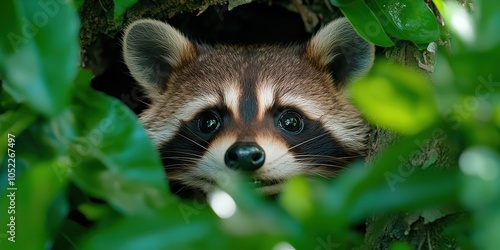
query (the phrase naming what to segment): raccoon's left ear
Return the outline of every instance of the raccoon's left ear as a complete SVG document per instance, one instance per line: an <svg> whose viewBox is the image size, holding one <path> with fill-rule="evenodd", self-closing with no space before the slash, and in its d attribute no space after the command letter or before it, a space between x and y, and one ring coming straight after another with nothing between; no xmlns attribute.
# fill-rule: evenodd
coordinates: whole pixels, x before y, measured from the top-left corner
<svg viewBox="0 0 500 250"><path fill-rule="evenodd" d="M317 34L312 37L308 42L306 46L305 57L315 65L323 69L327 69L333 77L336 84L341 88L352 78L366 73L372 66L374 58L374 46L359 36L347 20L346 18L340 18L331 22L326 26L319 30Z"/></svg>

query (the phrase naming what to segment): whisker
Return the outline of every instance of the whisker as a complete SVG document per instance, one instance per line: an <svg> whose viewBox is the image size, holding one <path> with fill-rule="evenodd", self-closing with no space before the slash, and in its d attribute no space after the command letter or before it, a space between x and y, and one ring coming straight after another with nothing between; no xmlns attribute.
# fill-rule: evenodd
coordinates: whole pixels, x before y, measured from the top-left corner
<svg viewBox="0 0 500 250"><path fill-rule="evenodd" d="M195 151L187 151L171 150L162 150L163 153L170 153L180 155L186 155L200 157L203 155L199 153L201 152Z"/></svg>
<svg viewBox="0 0 500 250"><path fill-rule="evenodd" d="M196 159L194 159L186 157L177 157L173 156L171 157L164 157L160 158L163 160L174 161L180 161L186 163L197 164L199 161Z"/></svg>
<svg viewBox="0 0 500 250"><path fill-rule="evenodd" d="M304 164L305 166L314 168L315 167L321 166L324 167L335 168L344 169L344 167L332 164L326 163L313 163L309 164Z"/></svg>
<svg viewBox="0 0 500 250"><path fill-rule="evenodd" d="M311 138L307 140L293 146L288 148L286 152L280 155L276 160L279 160L288 154L288 151L297 147L303 145L319 138L328 134L330 132L325 132L317 136Z"/></svg>
<svg viewBox="0 0 500 250"><path fill-rule="evenodd" d="M352 161L349 159L340 159L332 158L322 157L318 156L320 157L295 157L295 159L305 161L303 162L311 161L315 162L316 161L324 161L338 163L349 163Z"/></svg>
<svg viewBox="0 0 500 250"><path fill-rule="evenodd" d="M179 135L191 142L196 145L205 150L207 150L209 149L199 143L188 137L180 133L177 135Z"/></svg>
<svg viewBox="0 0 500 250"><path fill-rule="evenodd" d="M349 158L337 158L333 157L317 156L296 156L295 159L310 160L321 160L326 161L343 162L350 162L353 160Z"/></svg>
<svg viewBox="0 0 500 250"><path fill-rule="evenodd" d="M328 134L330 132L325 132L317 136L311 138L302 142L291 147L287 149L288 151L297 147L303 145L319 138Z"/></svg>
<svg viewBox="0 0 500 250"><path fill-rule="evenodd" d="M305 174L310 177L318 177L329 180L332 180L338 175L334 172L330 173L329 172L327 176L327 174L323 174L318 172L313 172Z"/></svg>
<svg viewBox="0 0 500 250"><path fill-rule="evenodd" d="M217 158L213 154L208 148L204 146L192 139L187 136L186 136L181 133L179 133L179 135L201 148L207 152L207 156L214 160ZM183 128L185 129L191 134L195 136L201 140L205 143L209 144L209 142L199 136L189 128ZM178 120L180 120L179 118Z"/></svg>
<svg viewBox="0 0 500 250"><path fill-rule="evenodd" d="M146 102L140 98L135 98L137 99L133 99L147 106L147 108L151 107L153 105L151 104Z"/></svg>
<svg viewBox="0 0 500 250"><path fill-rule="evenodd" d="M188 127L184 127L183 129L187 130L187 131L195 136L199 139L208 144L208 140L207 142L206 140L202 138L189 128Z"/></svg>
<svg viewBox="0 0 500 250"><path fill-rule="evenodd" d="M305 156L308 157L319 157L335 159L354 159L359 157L357 156L333 156L327 155L309 154L297 154L294 156L299 157Z"/></svg>

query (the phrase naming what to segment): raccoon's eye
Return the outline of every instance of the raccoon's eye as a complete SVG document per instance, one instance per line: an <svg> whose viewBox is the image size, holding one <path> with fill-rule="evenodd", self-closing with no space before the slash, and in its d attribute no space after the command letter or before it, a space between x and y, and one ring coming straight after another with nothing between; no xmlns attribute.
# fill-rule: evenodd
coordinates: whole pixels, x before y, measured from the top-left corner
<svg viewBox="0 0 500 250"><path fill-rule="evenodd" d="M202 113L201 113L198 118L198 127L201 132L206 133L211 133L217 131L220 127L221 122L219 116L215 113L211 111L207 111Z"/></svg>
<svg viewBox="0 0 500 250"><path fill-rule="evenodd" d="M304 126L303 119L301 115L294 111L288 110L283 112L282 112L278 120L278 124L280 128L288 132L292 133L297 134L301 132Z"/></svg>

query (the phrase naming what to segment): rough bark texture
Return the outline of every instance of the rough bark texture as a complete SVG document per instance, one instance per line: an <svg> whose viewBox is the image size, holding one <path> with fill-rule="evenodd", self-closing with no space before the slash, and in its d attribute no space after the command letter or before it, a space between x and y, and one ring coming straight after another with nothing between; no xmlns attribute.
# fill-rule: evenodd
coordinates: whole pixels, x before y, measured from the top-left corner
<svg viewBox="0 0 500 250"><path fill-rule="evenodd" d="M120 38L123 25L140 18L149 17L165 20L181 13L197 13L202 12L210 6L218 4L226 4L225 0L144 0L139 2L126 12L122 21L116 22L113 18L113 0L85 0L84 4L80 9L82 24L81 34L82 56L82 64L98 76L103 74L107 71L117 54L108 54L108 50L120 51ZM434 249L440 246L448 246L452 248L454 241L443 237L443 229L447 222L455 219L455 216L446 216L447 212L437 209L444 216L438 216L432 223L426 215L429 211L407 214L385 215L385 217L374 217L367 220L367 230L365 241L367 249L387 249L393 241L405 241L411 243L414 249ZM337 17L340 13L332 8L327 1L307 1L312 4L306 6L302 0L276 1L267 0L263 2L282 6L289 10L300 14L306 30L311 31L317 26L320 21L326 22ZM400 42L393 48L386 49L378 54L383 54L391 60L412 67L420 69L425 73L432 72L435 55L432 51L420 50L410 43L406 42ZM449 166L451 162L450 153L442 138L433 138L419 145L420 149L407 163L411 167L422 166L426 167L437 166ZM370 136L367 162L373 161L377 153L398 140L398 136L379 128L374 127Z"/></svg>
<svg viewBox="0 0 500 250"><path fill-rule="evenodd" d="M221 0L142 0L137 3L128 10L120 21L115 21L113 17L113 9L114 5L112 0L85 0L79 11L81 19L81 29L82 63L85 67L90 69L97 75L107 68L106 61L102 56L103 50L102 42L107 39L120 37L124 25L138 19L148 17L164 20L178 14L187 12L191 13L196 12L202 12L210 6L218 4L223 4L227 1Z"/></svg>
<svg viewBox="0 0 500 250"><path fill-rule="evenodd" d="M388 249L392 242L400 241L409 243L413 249L454 249L456 245L455 241L444 236L444 230L448 224L457 219L453 211L449 211L445 208L437 208L428 210L404 214L393 214L381 216L374 216L366 221L367 228L365 238L366 249ZM400 159L405 167L405 173L412 169L419 168L423 169L431 167L448 167L454 165L453 151L447 144L446 139L438 136L421 142L414 142L419 149L411 154L409 159ZM420 50L410 42L399 42L396 46L385 51L385 56L391 61L417 69L428 76L432 72L436 53L428 50ZM372 162L380 151L397 141L399 136L375 126L370 134L368 155L365 161ZM395 175L404 175L395 171Z"/></svg>

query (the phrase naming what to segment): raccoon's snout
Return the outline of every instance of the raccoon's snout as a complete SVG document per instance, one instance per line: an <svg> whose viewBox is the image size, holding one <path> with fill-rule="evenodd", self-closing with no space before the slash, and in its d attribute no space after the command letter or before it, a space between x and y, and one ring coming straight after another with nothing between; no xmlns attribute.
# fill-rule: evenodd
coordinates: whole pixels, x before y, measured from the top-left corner
<svg viewBox="0 0 500 250"><path fill-rule="evenodd" d="M264 164L265 160L265 153L263 149L257 144L253 142L236 142L226 151L225 156L225 162L226 166L232 169L236 170L253 171L258 169Z"/></svg>

